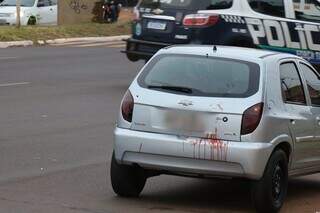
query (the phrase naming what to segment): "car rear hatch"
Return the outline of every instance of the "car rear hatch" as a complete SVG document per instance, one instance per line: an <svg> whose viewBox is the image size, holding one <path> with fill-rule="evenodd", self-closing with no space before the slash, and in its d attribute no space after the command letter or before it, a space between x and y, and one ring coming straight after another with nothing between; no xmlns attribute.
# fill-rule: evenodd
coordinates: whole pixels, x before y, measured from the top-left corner
<svg viewBox="0 0 320 213"><path fill-rule="evenodd" d="M160 104L159 101L153 101L147 98L140 101L142 102L135 104L132 129L142 131L175 135L187 137L206 138L213 138L234 141L240 141L240 136L242 117L243 112L241 107L236 111L234 106L236 101L231 99L227 101L222 99L213 99L189 97L178 95L172 96L171 94L170 98L166 97L165 103L170 107ZM161 100L162 96L164 96L159 94L153 97ZM147 102L150 105L146 105Z"/></svg>
<svg viewBox="0 0 320 213"><path fill-rule="evenodd" d="M178 55L160 55L150 63L138 78L138 82L140 89L138 93L134 94L137 98L134 106L133 119L131 128L135 130L149 132L175 135L187 137L206 138L212 138L233 141L241 141L241 133L242 115L246 109L259 102L259 99L251 98L259 91L259 65L238 60L188 56Z"/></svg>
<svg viewBox="0 0 320 213"><path fill-rule="evenodd" d="M183 20L186 15L191 14L197 13L198 10L204 10L210 8L210 6L212 1L208 0L170 0L172 1L143 0L139 6L138 9L140 13L140 21L137 23L141 24L141 30L134 29L134 32L139 32L134 34L134 38L151 41L157 42L177 44L185 43L189 43L191 34L191 30L183 26Z"/></svg>

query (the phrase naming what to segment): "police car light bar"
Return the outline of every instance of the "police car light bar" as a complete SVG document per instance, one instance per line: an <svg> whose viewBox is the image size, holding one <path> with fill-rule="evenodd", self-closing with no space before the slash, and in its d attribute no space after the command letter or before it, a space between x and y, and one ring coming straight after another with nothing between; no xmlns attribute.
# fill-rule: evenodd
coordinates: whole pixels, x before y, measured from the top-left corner
<svg viewBox="0 0 320 213"><path fill-rule="evenodd" d="M186 15L183 21L183 25L188 27L195 26L211 26L216 24L219 20L219 15L215 14L188 14L190 15Z"/></svg>

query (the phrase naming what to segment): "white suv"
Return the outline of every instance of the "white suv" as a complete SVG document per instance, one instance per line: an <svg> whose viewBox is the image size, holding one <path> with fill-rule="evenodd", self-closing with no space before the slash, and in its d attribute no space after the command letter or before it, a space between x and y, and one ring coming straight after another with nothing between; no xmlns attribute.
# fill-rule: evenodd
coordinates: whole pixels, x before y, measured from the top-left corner
<svg viewBox="0 0 320 213"><path fill-rule="evenodd" d="M20 11L21 23L23 25L33 25L38 24L53 25L57 24L57 0L21 0L21 13ZM16 8L16 0L4 0L0 5L0 25L15 25L17 17Z"/></svg>

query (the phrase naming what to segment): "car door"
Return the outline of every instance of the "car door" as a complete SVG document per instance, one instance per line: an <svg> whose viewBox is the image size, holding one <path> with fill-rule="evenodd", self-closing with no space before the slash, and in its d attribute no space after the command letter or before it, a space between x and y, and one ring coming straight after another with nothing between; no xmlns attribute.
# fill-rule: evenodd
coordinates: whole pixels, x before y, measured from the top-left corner
<svg viewBox="0 0 320 213"><path fill-rule="evenodd" d="M48 0L38 0L37 6L38 12L37 19L39 24L49 24L50 22L50 14L52 14L52 12L50 10L50 1Z"/></svg>
<svg viewBox="0 0 320 213"><path fill-rule="evenodd" d="M57 0L49 0L50 7L49 9L48 20L49 18L48 23L51 24L57 24Z"/></svg>
<svg viewBox="0 0 320 213"><path fill-rule="evenodd" d="M302 79L298 71L298 67L295 61L291 60L287 61L282 61L280 65L280 80L285 111L289 118L289 129L294 142L293 168L297 168L306 167L312 165L313 157L312 159L313 154L312 154L314 147L315 143L314 136L314 120L312 112L305 95L304 88L302 83Z"/></svg>
<svg viewBox="0 0 320 213"><path fill-rule="evenodd" d="M315 140L313 152L313 157L314 163L319 164L320 160L320 85L319 74L315 71L313 67L302 61L299 61L299 66L305 81L307 89L306 93L310 100L311 106L311 112L313 115L313 121L315 125Z"/></svg>

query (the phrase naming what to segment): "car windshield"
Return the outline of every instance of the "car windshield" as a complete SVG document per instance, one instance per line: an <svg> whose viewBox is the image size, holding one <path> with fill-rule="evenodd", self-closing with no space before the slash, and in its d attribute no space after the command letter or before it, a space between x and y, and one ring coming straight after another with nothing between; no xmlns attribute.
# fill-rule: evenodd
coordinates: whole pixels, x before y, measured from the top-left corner
<svg viewBox="0 0 320 213"><path fill-rule="evenodd" d="M26 7L30 7L34 6L35 2L35 0L20 0L21 2L21 6ZM4 0L0 5L1 6L16 6L16 0Z"/></svg>
<svg viewBox="0 0 320 213"><path fill-rule="evenodd" d="M183 93L187 95L197 96L220 97L248 97L258 92L260 71L259 65L254 63L244 61L222 58L217 58L202 56L197 56L175 55L169 54L171 55L159 55L150 62L138 79L139 86L146 88L173 93Z"/></svg>
<svg viewBox="0 0 320 213"><path fill-rule="evenodd" d="M140 5L141 7L152 8L157 8L188 9L192 10L197 9L203 9L201 10L210 9L226 9L231 7L233 2L233 0L185 0L143 0Z"/></svg>

